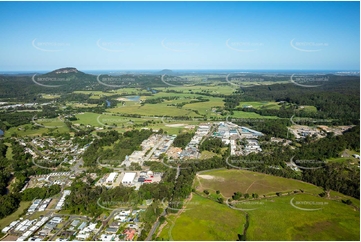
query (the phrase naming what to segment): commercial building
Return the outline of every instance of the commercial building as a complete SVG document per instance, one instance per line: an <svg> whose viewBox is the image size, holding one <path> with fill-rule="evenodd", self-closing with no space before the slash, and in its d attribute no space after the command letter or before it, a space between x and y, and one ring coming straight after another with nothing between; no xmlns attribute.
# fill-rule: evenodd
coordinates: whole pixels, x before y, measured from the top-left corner
<svg viewBox="0 0 361 242"><path fill-rule="evenodd" d="M114 183L115 180L118 174L119 173L113 172L112 174L111 172L106 180L106 183L109 184L110 184Z"/></svg>
<svg viewBox="0 0 361 242"><path fill-rule="evenodd" d="M133 184L133 182L136 176L136 173L125 173L123 178L122 180L122 184L125 185L129 185Z"/></svg>

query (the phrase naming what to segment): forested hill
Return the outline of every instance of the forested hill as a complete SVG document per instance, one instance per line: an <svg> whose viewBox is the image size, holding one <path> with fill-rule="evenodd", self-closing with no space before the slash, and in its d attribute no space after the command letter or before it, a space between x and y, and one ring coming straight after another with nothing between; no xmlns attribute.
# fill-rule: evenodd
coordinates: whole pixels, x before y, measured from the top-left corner
<svg viewBox="0 0 361 242"><path fill-rule="evenodd" d="M295 114L295 107L282 110L270 110L272 109L259 110L239 108L235 109L238 105L240 101L285 101L288 103L292 103L298 106L304 105L315 106L318 112L311 113L307 113L308 117L327 119L333 119L342 120L343 123L358 124L360 115L360 81L359 77L348 77L332 76L329 81L320 86L311 88L297 86L291 83L287 84L264 85L245 88L241 88L238 93L227 98L226 106L231 109L256 112L262 115L274 115L285 118L288 118ZM302 116L302 112L298 112L296 116Z"/></svg>
<svg viewBox="0 0 361 242"><path fill-rule="evenodd" d="M25 76L14 76L4 75L0 76L0 95L3 101L17 101L30 102L35 100L40 93L53 94L64 94L79 90L100 91L108 91L121 88L122 87L128 87L132 88L139 87L143 88L162 87L166 85L161 80L159 75L132 75L130 74L118 76L111 76L106 74L102 75L93 75L78 71L72 71L68 68L64 68L41 75Z"/></svg>

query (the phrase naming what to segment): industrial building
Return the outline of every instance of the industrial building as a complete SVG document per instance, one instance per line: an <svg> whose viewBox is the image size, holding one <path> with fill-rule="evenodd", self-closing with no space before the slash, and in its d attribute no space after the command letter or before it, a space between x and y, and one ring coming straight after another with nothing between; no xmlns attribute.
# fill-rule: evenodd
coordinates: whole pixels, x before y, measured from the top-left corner
<svg viewBox="0 0 361 242"><path fill-rule="evenodd" d="M113 172L112 174L111 172L106 180L106 183L109 184L113 184L114 183L116 178L118 174L117 172Z"/></svg>
<svg viewBox="0 0 361 242"><path fill-rule="evenodd" d="M125 185L132 185L134 180L136 176L136 173L125 173L123 178L122 180L122 184Z"/></svg>

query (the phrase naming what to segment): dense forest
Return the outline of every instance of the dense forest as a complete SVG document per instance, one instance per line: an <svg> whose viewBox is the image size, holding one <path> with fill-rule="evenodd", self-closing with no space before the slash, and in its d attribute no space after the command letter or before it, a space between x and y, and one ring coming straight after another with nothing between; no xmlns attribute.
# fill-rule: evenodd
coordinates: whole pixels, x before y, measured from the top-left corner
<svg viewBox="0 0 361 242"><path fill-rule="evenodd" d="M94 141L88 148L83 155L84 164L87 166L91 166L96 165L96 162L99 157L104 160L105 159L112 159L117 160L119 164L125 159L126 155L130 155L133 151L137 150L141 150L140 144L154 132L151 130L147 130L143 129L141 130L135 130L127 131L121 134L116 131L109 131L104 133L100 132L96 134L102 138ZM103 149L104 146L109 146L113 145L112 149Z"/></svg>
<svg viewBox="0 0 361 242"><path fill-rule="evenodd" d="M179 147L183 149L186 147L186 146L191 140L194 135L194 133L180 133L182 134L178 134L176 138L174 140L173 144L175 147Z"/></svg>
<svg viewBox="0 0 361 242"><path fill-rule="evenodd" d="M328 83L316 88L310 88L302 87L292 84L275 84L270 86L264 85L248 87L239 89L236 93L225 98L225 105L226 109L231 111L238 110L249 112L255 112L261 115L268 116L277 116L283 118L290 118L294 113L298 117L307 117L319 119L333 119L338 121L334 124L358 124L360 115L360 81L358 77L340 77L331 75ZM236 108L241 101L274 101L278 102L283 101L297 106L282 106L279 110L273 109ZM299 108L302 105L316 106L317 112L306 112Z"/></svg>

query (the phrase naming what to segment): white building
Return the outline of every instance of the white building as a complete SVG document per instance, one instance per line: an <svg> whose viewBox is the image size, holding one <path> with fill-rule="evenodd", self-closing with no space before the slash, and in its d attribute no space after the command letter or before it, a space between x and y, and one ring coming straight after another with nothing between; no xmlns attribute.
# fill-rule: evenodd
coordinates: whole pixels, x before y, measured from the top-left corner
<svg viewBox="0 0 361 242"><path fill-rule="evenodd" d="M136 173L125 173L125 174L122 180L122 184L127 185L133 184L134 178L135 180Z"/></svg>
<svg viewBox="0 0 361 242"><path fill-rule="evenodd" d="M111 172L106 180L106 183L109 184L110 184L114 183L116 176L117 178L118 173L114 172L112 174Z"/></svg>

